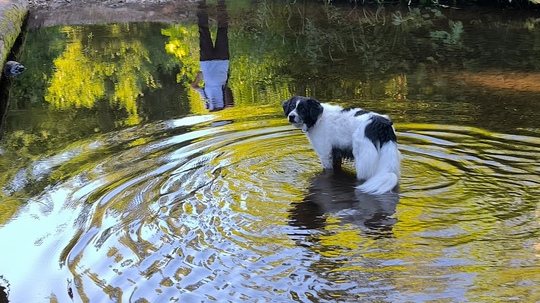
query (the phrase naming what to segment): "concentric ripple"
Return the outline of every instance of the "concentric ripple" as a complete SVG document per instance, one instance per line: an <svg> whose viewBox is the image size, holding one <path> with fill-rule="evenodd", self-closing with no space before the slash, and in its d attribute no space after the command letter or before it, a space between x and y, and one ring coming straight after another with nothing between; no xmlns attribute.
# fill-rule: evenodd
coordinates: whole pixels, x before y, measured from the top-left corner
<svg viewBox="0 0 540 303"><path fill-rule="evenodd" d="M434 125L397 125L403 159L401 193L374 197L355 191L356 180L350 170L339 173L323 172L304 135L286 123L277 109L271 108L265 118L244 116L240 119L229 119L225 116L192 116L128 129L79 144L57 156L38 160L31 168L19 171L3 191L14 196L32 181L70 172L30 201L23 211L0 231L13 239L13 251L0 254L9 260L23 260L33 267L15 261L6 272L17 273L6 277L14 285L34 274L34 268L39 268L34 291L27 292L14 288L10 294L14 301L34 302L48 297L58 301L97 302L353 302L364 300L421 301L426 297L460 301L483 297L483 283L499 283L502 275L519 275L526 278L516 289L524 293L540 283L536 268L527 266L537 262L534 248L538 240L537 196L540 192L540 137L496 134L474 128ZM500 255L509 246L515 250L515 255ZM501 299L510 294L494 291ZM19 234L20 230L33 231L33 234ZM14 235L26 240L16 241Z"/></svg>

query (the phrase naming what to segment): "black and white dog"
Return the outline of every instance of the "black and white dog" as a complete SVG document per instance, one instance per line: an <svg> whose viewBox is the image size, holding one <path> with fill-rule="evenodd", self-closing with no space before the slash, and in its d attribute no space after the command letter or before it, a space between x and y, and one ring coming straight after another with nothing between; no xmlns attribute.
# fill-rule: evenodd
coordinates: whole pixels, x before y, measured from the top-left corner
<svg viewBox="0 0 540 303"><path fill-rule="evenodd" d="M296 96L282 103L285 115L291 124L305 132L312 146L319 157L324 169L340 168L342 159L348 159L355 160L356 175L358 180L365 180L365 182L357 187L361 191L373 194L380 194L391 191L397 186L400 173L400 164L401 156L397 147L396 136L391 119L387 116L357 108L344 108L340 106L321 103L314 99L300 96Z"/></svg>

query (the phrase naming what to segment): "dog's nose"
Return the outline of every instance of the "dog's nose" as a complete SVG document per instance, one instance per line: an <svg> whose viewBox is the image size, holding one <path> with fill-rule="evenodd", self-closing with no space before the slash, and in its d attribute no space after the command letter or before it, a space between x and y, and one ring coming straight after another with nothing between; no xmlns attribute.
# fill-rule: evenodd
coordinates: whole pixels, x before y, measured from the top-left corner
<svg viewBox="0 0 540 303"><path fill-rule="evenodd" d="M291 123L295 123L295 116L293 115L289 115L288 118L289 122Z"/></svg>

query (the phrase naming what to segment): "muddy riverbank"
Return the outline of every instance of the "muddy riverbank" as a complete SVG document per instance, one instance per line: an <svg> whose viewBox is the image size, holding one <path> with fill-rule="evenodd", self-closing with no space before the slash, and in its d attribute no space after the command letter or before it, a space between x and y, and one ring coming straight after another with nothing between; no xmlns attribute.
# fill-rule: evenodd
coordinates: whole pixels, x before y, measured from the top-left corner
<svg viewBox="0 0 540 303"><path fill-rule="evenodd" d="M173 1L167 0L153 1L121 1L117 0L101 1L89 0L53 1L33 0L29 2L29 8L28 29L33 29L58 25L83 24L93 24L117 22L161 22L174 23L179 22L186 18L189 18L191 9L196 2L193 0Z"/></svg>

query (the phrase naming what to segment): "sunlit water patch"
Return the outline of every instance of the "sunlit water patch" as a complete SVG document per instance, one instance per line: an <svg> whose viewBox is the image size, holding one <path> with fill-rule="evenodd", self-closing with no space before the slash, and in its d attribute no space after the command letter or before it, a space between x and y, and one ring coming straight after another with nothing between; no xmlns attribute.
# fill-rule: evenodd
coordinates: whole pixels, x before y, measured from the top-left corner
<svg viewBox="0 0 540 303"><path fill-rule="evenodd" d="M235 108L213 115L197 115L136 126L81 142L55 155L36 160L28 168L19 170L1 190L15 200L36 180L44 187L41 193L25 200L24 205L0 231L3 242L1 272L10 285L10 299L15 302L66 301L87 302L243 302L350 302L364 299L395 302L435 300L459 301L538 300L535 290L540 283L538 213L540 138L533 132L527 135L506 135L473 128L423 124L396 124L403 160L400 193L373 197L354 190L356 180L350 170L339 173L323 172L304 135L287 124L279 108L267 107L261 117L242 107L242 119L232 118Z"/></svg>

